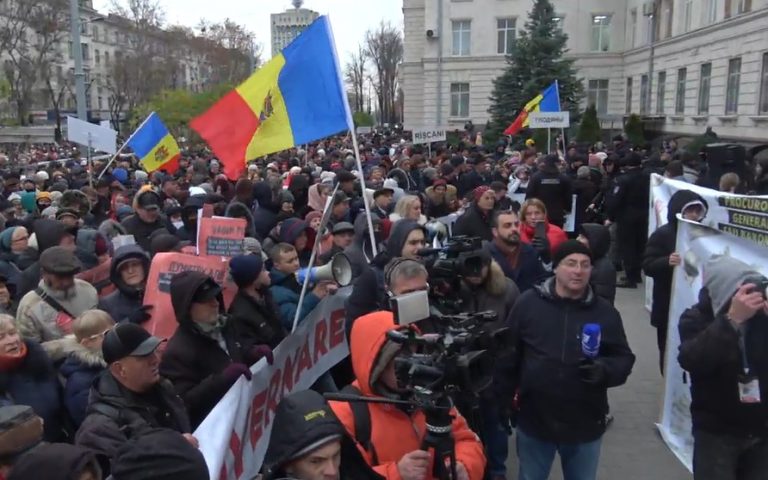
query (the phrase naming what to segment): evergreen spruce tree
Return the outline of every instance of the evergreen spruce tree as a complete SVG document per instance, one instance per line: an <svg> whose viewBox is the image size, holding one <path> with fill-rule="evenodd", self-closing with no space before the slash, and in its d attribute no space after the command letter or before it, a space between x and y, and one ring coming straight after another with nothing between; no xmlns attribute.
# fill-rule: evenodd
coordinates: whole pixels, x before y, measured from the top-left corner
<svg viewBox="0 0 768 480"><path fill-rule="evenodd" d="M631 114L627 120L624 130L630 143L634 146L641 146L645 143L644 126L639 116L635 114Z"/></svg>
<svg viewBox="0 0 768 480"><path fill-rule="evenodd" d="M576 138L578 142L593 144L601 140L601 130L595 105L591 104L587 108L583 114Z"/></svg>
<svg viewBox="0 0 768 480"><path fill-rule="evenodd" d="M554 8L550 0L535 0L524 29L519 33L510 53L506 56L507 68L494 82L494 88L490 98L491 104L489 111L491 115L490 131L484 133L485 142L494 141L503 135L503 131L517 116L526 103L535 97L557 79L559 83L561 109L571 111L571 122L578 121L579 103L583 95L583 84L577 76L572 60L562 58L567 50L566 46L568 37L557 25Z"/></svg>

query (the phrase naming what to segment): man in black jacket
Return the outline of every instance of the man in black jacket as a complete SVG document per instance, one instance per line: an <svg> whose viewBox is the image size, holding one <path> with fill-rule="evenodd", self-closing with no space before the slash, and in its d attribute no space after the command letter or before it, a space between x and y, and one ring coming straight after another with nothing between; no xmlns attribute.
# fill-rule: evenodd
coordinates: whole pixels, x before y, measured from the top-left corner
<svg viewBox="0 0 768 480"><path fill-rule="evenodd" d="M244 350L248 351L256 347L265 353L269 350L268 361L271 357L271 352L287 335L277 314L277 309L272 300L269 288L271 282L269 271L264 268L264 263L260 255L241 255L233 257L230 261L229 268L230 276L239 288L228 310L228 324L235 332Z"/></svg>
<svg viewBox="0 0 768 480"><path fill-rule="evenodd" d="M358 480L383 478L370 468L358 450L354 441L348 436L344 427L332 412L324 398L318 393L311 390L293 392L281 400L276 410L272 431L263 466L264 480L274 480L282 478L290 478L298 480L328 480L343 479Z"/></svg>
<svg viewBox="0 0 768 480"><path fill-rule="evenodd" d="M705 216L707 211L706 202L700 195L688 190L680 190L671 196L667 209L667 223L656 230L648 239L645 249L642 266L645 274L653 279L653 289L651 319L651 326L656 327L660 369L663 375L667 336L668 322L673 273L675 267L681 265L681 256L676 250L677 222L677 214L682 214L684 219L700 222Z"/></svg>
<svg viewBox="0 0 768 480"><path fill-rule="evenodd" d="M625 273L625 280L616 285L621 288L637 288L638 283L642 282L641 271L642 257L647 237L648 210L649 200L649 176L643 172L641 165L642 159L639 154L631 152L622 161L624 172L615 179L606 195L605 207L609 222L617 222L617 243L619 247L619 253Z"/></svg>
<svg viewBox="0 0 768 480"><path fill-rule="evenodd" d="M177 274L171 279L170 288L171 300L179 327L169 341L160 366L160 372L171 381L187 407L193 427L197 427L242 374L250 381L251 375L249 366L259 359L251 357L251 352L245 350L222 314L224 306L221 287L210 277L201 272L185 271Z"/></svg>
<svg viewBox="0 0 768 480"><path fill-rule="evenodd" d="M93 383L86 418L76 434L76 444L92 449L96 453L102 466L108 466L120 447L130 438L141 433L148 428L168 428L183 434L190 443L197 447L197 441L191 434L192 429L183 402L174 391L170 382L159 375L160 356L156 351L162 340L152 336L139 325L128 323L117 326L106 334L101 348L108 369Z"/></svg>
<svg viewBox="0 0 768 480"><path fill-rule="evenodd" d="M136 213L128 217L121 222L127 233L134 236L135 241L140 247L146 251L150 251L150 236L154 231L164 229L173 234L175 230L161 213L161 203L160 196L152 190L146 191L140 191L135 197L133 204Z"/></svg>
<svg viewBox="0 0 768 480"><path fill-rule="evenodd" d="M572 198L572 181L558 170L559 159L557 155L548 155L544 159L538 172L533 174L526 190L526 199L536 198L544 202L548 216L549 222L561 228L564 224L565 215L571 210Z"/></svg>
<svg viewBox="0 0 768 480"><path fill-rule="evenodd" d="M535 285L547 278L548 274L537 251L531 246L521 242L519 233L520 223L518 215L511 211L496 211L492 217L492 229L493 241L486 244L493 258L499 265L507 278L511 279L522 293L530 289Z"/></svg>
<svg viewBox="0 0 768 480"><path fill-rule="evenodd" d="M547 479L556 451L560 454L565 479L596 479L601 440L606 427L606 415L608 411L607 389L624 384L636 360L627 343L620 315L610 304L595 295L589 284L592 254L589 249L578 241L573 240L562 243L553 257L555 277L524 293L517 301L507 320L514 349L510 359L501 363L497 378L498 398L508 399L511 405L514 394L518 395L517 430L517 447L520 467L519 478L532 479ZM601 338L596 355L586 355L582 349L582 332L586 324L600 325Z"/></svg>
<svg viewBox="0 0 768 480"><path fill-rule="evenodd" d="M678 359L681 367L689 372L691 377L691 409L694 443L693 467L695 480L752 480L765 479L768 469L768 351L765 347L768 343L768 305L764 289L766 278L745 263L727 256L715 256L705 264L704 287L700 292L698 304L682 313L679 325L681 342Z"/></svg>

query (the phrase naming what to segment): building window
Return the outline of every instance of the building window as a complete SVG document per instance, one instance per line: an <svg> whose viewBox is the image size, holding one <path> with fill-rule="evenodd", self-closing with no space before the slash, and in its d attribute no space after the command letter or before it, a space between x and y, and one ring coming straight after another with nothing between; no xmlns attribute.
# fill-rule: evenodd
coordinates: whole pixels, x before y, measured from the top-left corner
<svg viewBox="0 0 768 480"><path fill-rule="evenodd" d="M469 116L469 108L470 96L469 83L452 83L450 86L450 115L453 117L465 118Z"/></svg>
<svg viewBox="0 0 768 480"><path fill-rule="evenodd" d="M684 9L684 17L683 19L684 23L683 28L684 32L688 32L692 29L693 6L693 0L685 0Z"/></svg>
<svg viewBox="0 0 768 480"><path fill-rule="evenodd" d="M497 54L510 54L516 37L516 18L504 18L502 19L497 19Z"/></svg>
<svg viewBox="0 0 768 480"><path fill-rule="evenodd" d="M452 50L452 54L456 56L466 56L470 54L470 48L471 22L468 20L452 21L452 39L453 43Z"/></svg>
<svg viewBox="0 0 768 480"><path fill-rule="evenodd" d="M97 99L97 105L99 110L103 110L103 98L102 96L98 96Z"/></svg>
<svg viewBox="0 0 768 480"><path fill-rule="evenodd" d="M81 51L82 59L83 61L87 61L90 59L89 48L88 44L82 43L81 44Z"/></svg>
<svg viewBox="0 0 768 480"><path fill-rule="evenodd" d="M666 81L666 72L664 71L658 72L657 83L656 114L663 114L665 110Z"/></svg>
<svg viewBox="0 0 768 480"><path fill-rule="evenodd" d="M94 41L99 41L99 30L98 26L94 25L92 27L92 36Z"/></svg>
<svg viewBox="0 0 768 480"><path fill-rule="evenodd" d="M101 58L100 54L100 50L96 49L94 51L94 56L95 64L99 66Z"/></svg>
<svg viewBox="0 0 768 480"><path fill-rule="evenodd" d="M700 73L698 107L698 114L708 114L709 112L710 91L711 81L711 73L712 67L711 63L701 64Z"/></svg>
<svg viewBox="0 0 768 480"><path fill-rule="evenodd" d="M74 58L73 51L73 45L72 41L69 41L68 44L68 57L69 59L73 59Z"/></svg>
<svg viewBox="0 0 768 480"><path fill-rule="evenodd" d="M109 65L110 61L110 55L108 51L105 51L104 54L104 65L107 66Z"/></svg>
<svg viewBox="0 0 768 480"><path fill-rule="evenodd" d="M592 35L591 50L598 52L607 52L610 48L610 30L611 16L607 15L594 15L592 18Z"/></svg>
<svg viewBox="0 0 768 480"><path fill-rule="evenodd" d="M630 23L629 27L630 31L629 30L630 40L630 47L636 47L636 41L637 19L637 9L632 9L630 13Z"/></svg>
<svg viewBox="0 0 768 480"><path fill-rule="evenodd" d="M718 0L706 0L706 5L704 13L705 17L705 25L710 25L715 23L717 19Z"/></svg>
<svg viewBox="0 0 768 480"><path fill-rule="evenodd" d="M640 114L648 114L649 86L649 78L647 74L641 75L640 96Z"/></svg>
<svg viewBox="0 0 768 480"><path fill-rule="evenodd" d="M687 70L686 68L681 68L677 72L675 113L680 114L685 114L685 98L686 92Z"/></svg>
<svg viewBox="0 0 768 480"><path fill-rule="evenodd" d="M595 105L598 114L603 114L607 113L608 101L608 95L609 79L598 79L596 80L589 80L588 85L587 99L589 105Z"/></svg>
<svg viewBox="0 0 768 480"><path fill-rule="evenodd" d="M726 94L726 101L725 114L736 114L738 110L741 68L741 58L734 58L729 61Z"/></svg>
<svg viewBox="0 0 768 480"><path fill-rule="evenodd" d="M768 114L768 53L764 53L762 59L762 68L760 82L760 95L759 108L758 112L761 114Z"/></svg>
<svg viewBox="0 0 768 480"><path fill-rule="evenodd" d="M633 77L628 77L626 81L626 99L625 112L628 114L632 113L633 89Z"/></svg>
<svg viewBox="0 0 768 480"><path fill-rule="evenodd" d="M751 7L752 1L750 0L737 0L738 2L738 9L737 13L741 14L750 12L751 11Z"/></svg>

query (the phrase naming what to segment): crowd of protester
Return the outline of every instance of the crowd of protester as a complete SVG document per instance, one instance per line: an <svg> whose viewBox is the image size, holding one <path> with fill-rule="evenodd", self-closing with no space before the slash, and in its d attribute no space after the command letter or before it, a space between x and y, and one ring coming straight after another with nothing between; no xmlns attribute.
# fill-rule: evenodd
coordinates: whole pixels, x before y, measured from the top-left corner
<svg viewBox="0 0 768 480"><path fill-rule="evenodd" d="M546 155L532 142L477 146L468 135L457 145L437 144L428 152L392 131L361 136L361 177L349 137L338 137L250 162L236 181L226 177L221 163L206 151L186 150L174 172L145 172L131 154L87 165L73 146L14 146L0 161L0 478L208 479L207 467L192 433L239 377L251 378L250 366L264 358L271 364L273 349L327 296L335 294L339 286L329 279L313 283L303 298L296 272L310 264L314 244L319 244L314 265L326 264L341 252L350 260L353 280L345 311L351 356L314 386L320 393L351 383L361 395L401 398L392 364L399 351L386 332L399 328L389 310L388 298L431 287L419 251L452 235L482 239L481 269L460 279L455 295L466 312L494 311L513 337L508 358L499 360L493 386L481 398L481 419L469 423L458 411L452 412L458 479L506 478L508 426L516 426L521 479L546 479L556 452L561 456L566 479L596 479L600 441L611 420L605 390L625 383L634 363L615 304L616 288L636 288L646 275L654 278L652 325L657 329L662 370L673 268L681 263L675 245L676 213L695 221L706 216L706 203L691 191L679 191L669 204L669 222L647 238L650 173L694 183L705 177L706 162L668 142L658 151L630 144L620 135L607 145L570 145ZM313 390L288 395L279 406L263 468L264 478L431 478L429 455L420 448L426 424L423 412L377 404L369 407L368 439L360 439L355 409L345 402L327 402ZM742 435L720 424L712 408L743 408L715 391L732 377L733 353L742 326L765 305L740 289L727 319L736 327L730 331L718 323L733 294L720 284L681 323L681 362L716 400L702 400L694 394L694 428L706 433L706 452L717 452L717 434ZM198 211L209 204L215 215L246 219L242 254L231 258L228 272L238 291L226 306L221 286L202 272L181 272L170 280L170 296L178 327L170 339L155 338L142 327L152 316L154 307L143 303L153 257L160 252L181 252L197 243ZM737 452L768 451L765 410L735 414L727 427L750 423L753 443L731 441ZM768 162L758 161L752 179L725 174L718 184L725 191L768 194ZM597 359L583 359L579 337L584 323L601 323L603 351ZM758 376L768 375L763 348L749 349ZM327 226L320 228L325 204L331 206ZM370 206L370 224L365 213L365 195Z"/></svg>

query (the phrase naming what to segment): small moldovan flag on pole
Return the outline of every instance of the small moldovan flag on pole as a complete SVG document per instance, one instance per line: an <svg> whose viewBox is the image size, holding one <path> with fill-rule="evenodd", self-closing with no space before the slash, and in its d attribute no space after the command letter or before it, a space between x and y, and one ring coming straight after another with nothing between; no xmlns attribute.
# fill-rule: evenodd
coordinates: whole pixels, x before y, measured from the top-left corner
<svg viewBox="0 0 768 480"><path fill-rule="evenodd" d="M347 98L341 77L330 24L327 16L321 16L308 27L279 54L274 57L234 90L228 93L206 112L191 121L190 125L210 146L217 157L222 161L226 175L233 180L239 177L248 160L317 140L353 128Z"/></svg>
<svg viewBox="0 0 768 480"><path fill-rule="evenodd" d="M533 99L527 103L512 124L510 124L504 132L504 135L514 135L529 125L529 121L528 116L530 112L538 111L545 112L560 112L559 89L558 82L556 81Z"/></svg>
<svg viewBox="0 0 768 480"><path fill-rule="evenodd" d="M157 114L153 111L129 138L124 145L130 147L138 158L147 172L151 172L162 168L173 173L178 167L178 163L181 153L177 143Z"/></svg>

